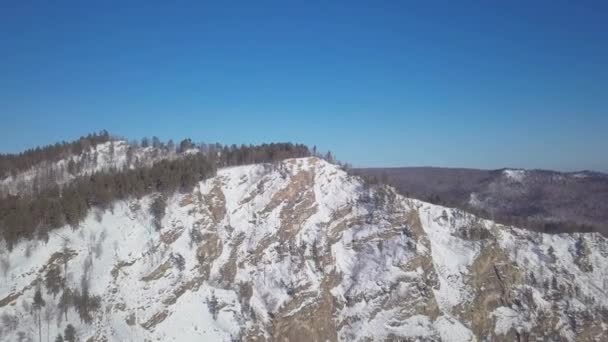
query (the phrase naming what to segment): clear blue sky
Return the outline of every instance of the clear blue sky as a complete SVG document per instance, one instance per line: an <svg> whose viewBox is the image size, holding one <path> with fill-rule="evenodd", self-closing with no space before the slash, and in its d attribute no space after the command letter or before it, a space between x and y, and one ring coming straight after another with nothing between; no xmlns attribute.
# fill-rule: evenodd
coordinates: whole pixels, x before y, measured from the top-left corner
<svg viewBox="0 0 608 342"><path fill-rule="evenodd" d="M164 139L190 137L197 141L235 143L282 141L301 142L331 150L341 159L358 166L394 166L425 165L491 168L510 167L608 170L608 1L397 1L393 2L221 1L216 3L171 1L114 2L110 1L1 1L0 6L0 151L9 153L102 129L131 138L156 135Z"/></svg>

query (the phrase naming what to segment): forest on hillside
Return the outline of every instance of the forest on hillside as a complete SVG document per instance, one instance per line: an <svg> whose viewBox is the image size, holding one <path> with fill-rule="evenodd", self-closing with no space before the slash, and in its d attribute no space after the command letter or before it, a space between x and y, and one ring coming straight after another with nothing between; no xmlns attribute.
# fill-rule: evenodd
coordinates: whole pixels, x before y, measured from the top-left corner
<svg viewBox="0 0 608 342"><path fill-rule="evenodd" d="M84 151L91 147L101 143L107 142L111 140L111 136L105 129L97 133L93 133L71 142L62 142L42 147L38 147L16 154L0 154L0 179L25 171L42 163L51 163L68 157L72 155L79 155Z"/></svg>
<svg viewBox="0 0 608 342"><path fill-rule="evenodd" d="M594 172L581 172L567 173L543 170L525 170L525 177L517 181L505 176L505 169L493 170L423 167L408 167L404 168L362 168L350 170L352 173L364 178L369 182L387 184L394 187L405 196L444 206L454 207L503 224L515 226L546 233L599 232L608 237L608 175Z"/></svg>
<svg viewBox="0 0 608 342"><path fill-rule="evenodd" d="M47 240L49 231L67 224L76 228L92 208L107 209L114 201L136 198L155 193L160 193L150 209L159 222L164 210L164 198L176 192L190 192L197 183L216 174L217 168L255 163L271 163L286 159L310 156L312 152L305 144L277 143L257 145L226 146L218 144L194 144L191 139L184 139L177 146L170 141L166 144L155 138L144 138L140 143L131 142L129 149L152 147L163 150L172 149L174 153L181 154L178 158L159 160L150 166L128 167L79 176L72 181L63 185L51 184L39 184L32 193L22 193L0 197L0 233L10 248L20 239L37 238ZM6 175L33 168L38 164L52 162L62 158L67 158L95 144L110 141L111 137L105 130L98 134L92 134L69 143L64 143L31 150L15 155L2 155L0 159L3 163L0 172ZM185 153L194 149L196 153Z"/></svg>

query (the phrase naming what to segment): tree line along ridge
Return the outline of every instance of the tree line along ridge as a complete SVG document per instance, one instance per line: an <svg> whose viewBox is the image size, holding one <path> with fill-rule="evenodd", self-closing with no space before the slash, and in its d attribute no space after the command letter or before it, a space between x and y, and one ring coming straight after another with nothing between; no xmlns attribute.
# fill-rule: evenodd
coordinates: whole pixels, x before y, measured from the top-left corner
<svg viewBox="0 0 608 342"><path fill-rule="evenodd" d="M217 168L257 163L273 163L289 158L307 157L316 154L316 148L311 150L305 144L277 143L254 145L235 145L205 144L195 145L191 139L185 139L177 146L171 142L163 143L157 138L145 138L139 143L130 142L129 149L150 148L177 154L176 158L156 160L152 165L126 165L118 170L114 168L90 174L77 176L73 180L62 185L54 184L46 184L29 193L6 194L0 198L0 235L7 243L9 249L20 239L48 239L49 231L67 225L75 227L84 219L92 208L108 209L114 201L141 197L155 193L161 194L151 205L150 211L157 223L164 212L164 197L176 192L189 193L198 182L216 175ZM38 163L51 162L67 158L92 146L114 140L105 130L97 134L92 134L70 143L64 143L33 149L17 155L0 155L0 174L9 175L36 167ZM192 149L196 149L194 153L186 153Z"/></svg>

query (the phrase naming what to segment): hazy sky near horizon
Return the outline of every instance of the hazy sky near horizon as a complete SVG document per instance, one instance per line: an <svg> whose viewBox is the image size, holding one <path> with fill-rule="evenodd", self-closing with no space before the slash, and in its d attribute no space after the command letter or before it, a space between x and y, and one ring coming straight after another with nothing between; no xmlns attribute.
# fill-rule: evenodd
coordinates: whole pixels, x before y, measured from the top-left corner
<svg viewBox="0 0 608 342"><path fill-rule="evenodd" d="M100 129L131 138L156 135L165 140L190 137L197 141L237 144L279 141L300 142L332 150L340 159L358 166L444 166L482 168L513 167L608 171L608 2L604 1L378 1L312 1L176 2L4 1L0 3L0 152L15 152L38 145L71 139Z"/></svg>

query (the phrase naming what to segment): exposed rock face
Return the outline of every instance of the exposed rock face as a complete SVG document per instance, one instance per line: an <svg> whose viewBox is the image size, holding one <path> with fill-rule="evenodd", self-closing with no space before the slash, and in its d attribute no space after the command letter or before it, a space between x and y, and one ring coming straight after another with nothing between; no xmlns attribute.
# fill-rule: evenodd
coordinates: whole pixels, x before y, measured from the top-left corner
<svg viewBox="0 0 608 342"><path fill-rule="evenodd" d="M0 314L19 318L19 328L1 330L0 340L13 340L20 330L31 335L38 324L27 309L48 261L63 266L64 258L54 257L69 238L68 288L79 289L82 279L88 280L90 293L101 296L102 304L89 324L81 322L75 309L68 310L68 321L76 326L82 340L245 341L351 341L392 340L497 341L571 340L594 341L608 340L608 240L597 234L546 235L493 224L463 212L404 198L388 187L369 187L331 164L315 158L292 159L275 165L253 165L220 170L217 176L200 184L192 194L177 195L169 201L161 232L154 231L148 211L149 199L117 204L114 209L103 214L99 222L92 216L76 231L68 227L35 248L27 259L23 243L7 254L11 267L0 283ZM58 327L55 317L49 325L49 336L56 336L66 325L65 318ZM58 300L44 292L47 305L56 307Z"/></svg>

